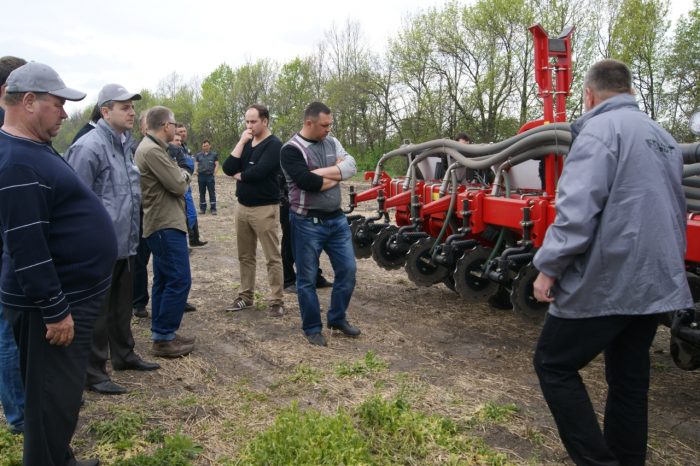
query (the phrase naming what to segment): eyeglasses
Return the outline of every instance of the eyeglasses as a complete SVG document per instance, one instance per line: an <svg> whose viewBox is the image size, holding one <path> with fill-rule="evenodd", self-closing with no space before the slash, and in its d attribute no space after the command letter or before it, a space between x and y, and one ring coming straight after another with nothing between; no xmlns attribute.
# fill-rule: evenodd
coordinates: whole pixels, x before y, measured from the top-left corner
<svg viewBox="0 0 700 466"><path fill-rule="evenodd" d="M163 126L170 124L170 125L177 126L177 122L171 121L167 121L163 123Z"/></svg>

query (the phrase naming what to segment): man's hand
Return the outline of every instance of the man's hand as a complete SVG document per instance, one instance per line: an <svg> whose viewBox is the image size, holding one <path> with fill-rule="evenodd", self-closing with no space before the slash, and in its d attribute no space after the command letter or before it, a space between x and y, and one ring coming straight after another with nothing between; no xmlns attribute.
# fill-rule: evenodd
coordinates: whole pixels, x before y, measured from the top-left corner
<svg viewBox="0 0 700 466"><path fill-rule="evenodd" d="M68 314L64 319L58 322L46 324L47 329L46 338L51 345L62 346L69 346L74 337L74 323L71 314Z"/></svg>
<svg viewBox="0 0 700 466"><path fill-rule="evenodd" d="M540 272L535 281L533 285L534 296L537 301L544 302L552 302L555 300L552 294L552 288L555 282L555 279L541 272Z"/></svg>
<svg viewBox="0 0 700 466"><path fill-rule="evenodd" d="M247 129L242 132L239 142L239 144L244 145L254 137L252 129Z"/></svg>

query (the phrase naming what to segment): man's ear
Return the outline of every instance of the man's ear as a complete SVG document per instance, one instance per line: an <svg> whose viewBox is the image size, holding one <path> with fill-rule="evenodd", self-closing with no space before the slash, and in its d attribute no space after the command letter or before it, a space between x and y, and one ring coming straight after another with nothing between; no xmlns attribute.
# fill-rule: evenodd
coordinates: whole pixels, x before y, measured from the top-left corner
<svg viewBox="0 0 700 466"><path fill-rule="evenodd" d="M29 112L33 113L34 111L34 107L38 99L36 94L32 92L26 92L23 97L22 99L22 103L25 109Z"/></svg>

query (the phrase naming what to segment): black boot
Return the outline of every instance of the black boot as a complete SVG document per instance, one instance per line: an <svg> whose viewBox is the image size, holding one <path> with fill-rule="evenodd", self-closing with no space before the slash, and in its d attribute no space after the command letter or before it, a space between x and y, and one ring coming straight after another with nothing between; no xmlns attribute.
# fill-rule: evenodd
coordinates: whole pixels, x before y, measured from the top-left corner
<svg viewBox="0 0 700 466"><path fill-rule="evenodd" d="M198 247L206 245L209 242L205 241L201 241L199 237L198 222L194 222L196 223L194 225L190 231L190 238L189 242L191 247Z"/></svg>

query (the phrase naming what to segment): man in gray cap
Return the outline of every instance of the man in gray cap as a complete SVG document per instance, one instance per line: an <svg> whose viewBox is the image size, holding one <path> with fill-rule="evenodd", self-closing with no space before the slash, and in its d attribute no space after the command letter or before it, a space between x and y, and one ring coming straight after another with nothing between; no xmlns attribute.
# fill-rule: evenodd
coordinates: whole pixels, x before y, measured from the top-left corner
<svg viewBox="0 0 700 466"><path fill-rule="evenodd" d="M117 254L116 239L111 219L98 198L52 148L51 139L56 136L67 115L63 107L66 100L81 101L86 94L66 87L54 69L39 63L28 63L12 72L8 78L4 102L6 111L4 124L0 132L0 226L4 242L3 270L0 297L18 343L25 391L24 465L65 466L100 464L98 460L77 461L69 447L77 422L93 328L110 284L112 270Z"/></svg>
<svg viewBox="0 0 700 466"><path fill-rule="evenodd" d="M128 392L125 388L113 382L107 372L106 363L110 357L113 370L135 370L148 371L158 369L160 365L142 360L134 351L135 344L131 330L134 258L139 241L140 206L141 202L140 174L133 160L131 131L135 118L133 101L142 99L139 94L129 92L122 85L108 84L100 91L97 102L102 118L97 122L95 130L91 131L75 142L66 153L65 158L79 176L102 201L113 222L118 242L118 259L113 270L111 287L102 312L95 325L86 381L86 389L103 394L122 394Z"/></svg>

